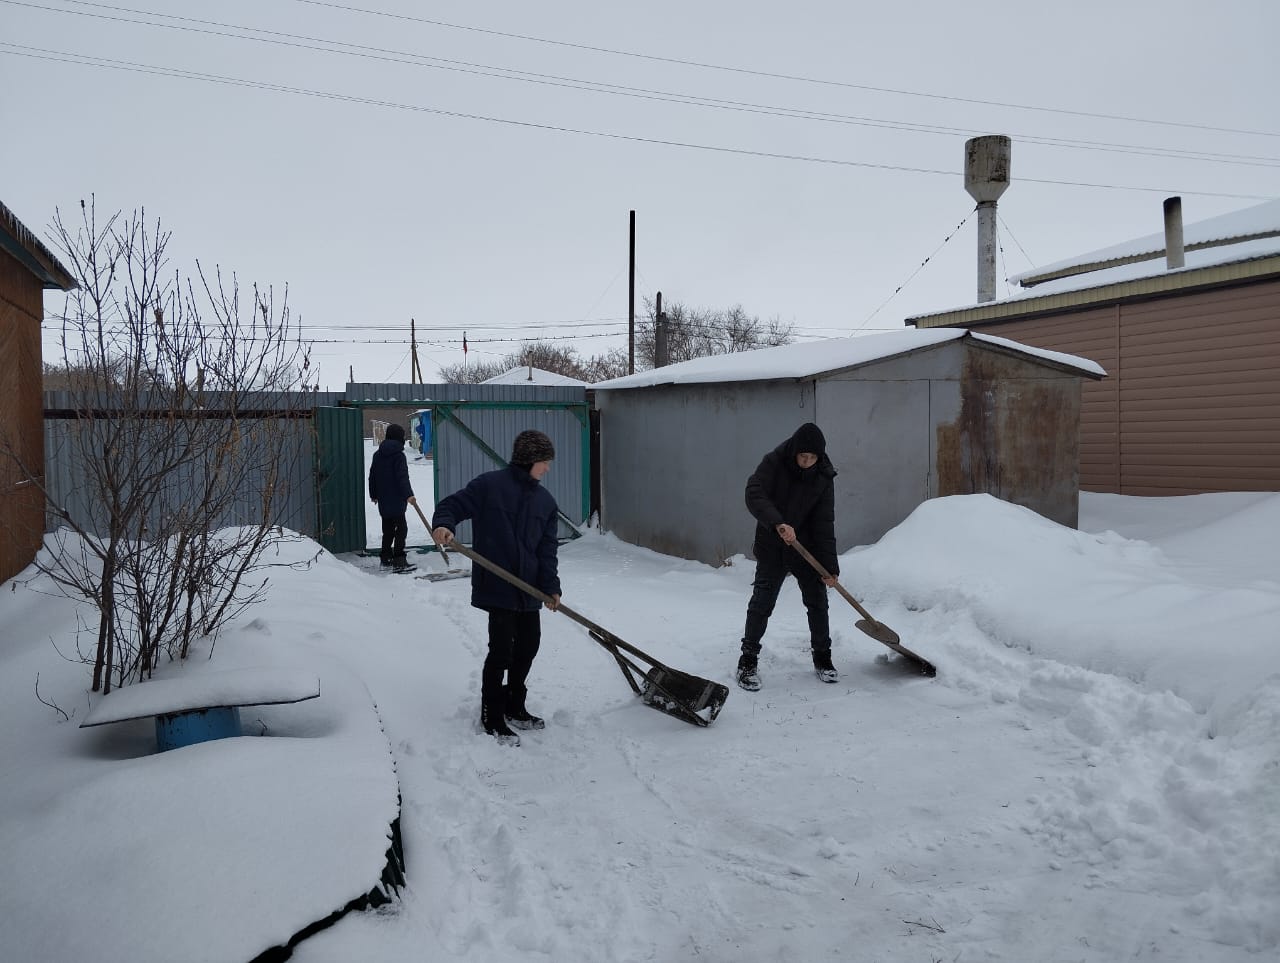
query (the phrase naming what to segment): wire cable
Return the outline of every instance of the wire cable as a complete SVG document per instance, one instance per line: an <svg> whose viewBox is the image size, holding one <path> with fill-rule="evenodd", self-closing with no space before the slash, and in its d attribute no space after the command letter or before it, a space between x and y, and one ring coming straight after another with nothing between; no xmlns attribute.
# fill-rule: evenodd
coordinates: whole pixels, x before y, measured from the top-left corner
<svg viewBox="0 0 1280 963"><path fill-rule="evenodd" d="M954 177L962 176L958 171L739 148L584 129L497 117L292 86L112 59L0 41L0 53L56 62L177 78L251 89L267 90L346 103L380 107L530 129L707 152L846 167ZM1021 177L1018 182L1087 188L1237 199L1268 200L1268 196L1160 187L1148 187L1027 177Z"/></svg>
<svg viewBox="0 0 1280 963"><path fill-rule="evenodd" d="M81 0L65 0L76 5L173 20L179 23L164 23L54 7L25 0L0 0L0 3L51 12L274 45L495 78L617 96L794 119L945 136L968 136L970 129L761 104L593 81L462 61L216 21L210 21ZM1242 166L1280 167L1280 158L1252 155L1063 138L1020 133L1010 133L1018 142L1062 149L1093 151ZM214 27L240 32L230 33L209 28Z"/></svg>
<svg viewBox="0 0 1280 963"><path fill-rule="evenodd" d="M857 90L1029 111L1036 111L1064 115L1216 132L1280 138L1280 132L1214 126L1196 123L1172 121L965 97L837 81L665 56L552 39L358 7L324 0L294 0L300 3L365 15L382 17L452 29L618 56L745 75Z"/></svg>

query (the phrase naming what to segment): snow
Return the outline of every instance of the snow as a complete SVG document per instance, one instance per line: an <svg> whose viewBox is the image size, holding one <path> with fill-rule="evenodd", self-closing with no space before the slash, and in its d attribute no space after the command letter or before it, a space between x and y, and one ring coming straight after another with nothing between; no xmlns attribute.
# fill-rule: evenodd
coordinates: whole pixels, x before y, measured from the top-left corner
<svg viewBox="0 0 1280 963"><path fill-rule="evenodd" d="M592 387L596 390L647 387L668 384L694 384L812 377L819 374L851 368L966 337L978 337L965 329L940 327L927 329L908 328L904 330L846 338L835 338L695 359L598 383ZM1097 374L1105 374L1097 364L1089 360L1057 352L1049 352L1006 340L983 335L980 340L1002 344L1027 355L1052 358L1057 362Z"/></svg>
<svg viewBox="0 0 1280 963"><path fill-rule="evenodd" d="M517 366L480 383L486 384L527 385L582 386L587 386L588 382L535 367L527 366Z"/></svg>
<svg viewBox="0 0 1280 963"><path fill-rule="evenodd" d="M1269 234L1273 236L1280 234L1280 198L1185 225L1183 233L1184 246L1226 241ZM1071 267L1145 255L1150 258L1165 257L1165 236L1163 230L1158 232L1011 276L1008 281L1017 285L1025 279L1053 273ZM1224 259L1208 261L1197 266L1241 259L1240 245L1228 244L1226 251L1210 249L1210 257ZM1140 277L1152 272L1152 265L1146 264ZM1273 240L1269 248L1274 249L1280 246Z"/></svg>
<svg viewBox="0 0 1280 963"><path fill-rule="evenodd" d="M313 674L261 666L254 666L235 670L206 671L192 678L154 679L146 686L128 686L114 690L108 698L99 699L80 725L85 727L159 715L221 707L242 707L296 702L319 697L319 683Z"/></svg>
<svg viewBox="0 0 1280 963"><path fill-rule="evenodd" d="M301 963L359 960L868 960L1259 961L1280 953L1280 545L1280 495L1256 493L1148 499L1083 494L1080 532L981 494L930 500L877 543L841 555L842 584L940 671L934 680L911 674L853 626L857 613L831 594L838 685L818 683L809 665L804 613L793 582L785 588L765 642L759 693L735 688L715 724L700 730L640 704L608 655L569 619L544 612L542 648L530 680L530 707L549 721L512 750L475 731L485 617L468 605L469 584L369 574L354 555L272 570L269 597L219 639L213 660L163 668L175 677L262 664L310 669L321 679L321 698L264 709L252 735L150 755L147 721L78 729L89 702L87 668L58 657L74 649L78 610L30 568L0 594L0 960L244 960L340 906L380 868L389 818L389 746L398 784L408 880L399 900L378 911L351 914L294 950ZM656 657L685 671L730 683L753 566L741 557L721 569L655 554L594 530L560 549L565 602ZM294 543L280 561L308 559L316 546Z"/></svg>

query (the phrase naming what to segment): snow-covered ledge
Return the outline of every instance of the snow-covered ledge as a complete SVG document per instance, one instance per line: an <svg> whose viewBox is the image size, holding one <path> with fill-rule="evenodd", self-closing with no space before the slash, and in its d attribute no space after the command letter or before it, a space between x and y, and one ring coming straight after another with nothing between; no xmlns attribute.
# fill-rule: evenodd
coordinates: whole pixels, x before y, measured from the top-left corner
<svg viewBox="0 0 1280 963"><path fill-rule="evenodd" d="M243 713L244 736L206 742L159 754L152 752L153 723L149 717L79 732L89 764L75 768L75 779L24 820L24 833L6 839L5 860L31 868L21 891L6 893L6 927L19 928L5 942L31 949L24 958L165 961L188 959L203 946L216 946L231 959L285 959L296 942L348 910L388 901L404 879L398 828L400 800L394 761L375 706L366 686L342 662L304 642L291 641L286 672L325 679L323 695L297 704L252 707ZM247 669L262 657L253 646L220 643L216 661L171 668L197 690L200 673ZM68 907L93 916L101 925L63 926ZM144 699L158 679L138 686L134 699ZM129 934L126 942L103 934ZM76 846L57 844L72 837Z"/></svg>

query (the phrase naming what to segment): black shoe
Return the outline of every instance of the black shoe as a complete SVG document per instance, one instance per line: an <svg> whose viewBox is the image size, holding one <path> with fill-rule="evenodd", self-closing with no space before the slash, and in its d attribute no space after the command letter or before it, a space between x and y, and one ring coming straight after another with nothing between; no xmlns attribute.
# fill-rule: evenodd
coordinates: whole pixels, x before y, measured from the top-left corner
<svg viewBox="0 0 1280 963"><path fill-rule="evenodd" d="M529 713L525 706L525 700L527 696L527 688L523 686L515 686L507 685L505 689L505 708L504 713L506 721L517 729L526 730L540 730L545 728L545 721L541 718Z"/></svg>
<svg viewBox="0 0 1280 963"><path fill-rule="evenodd" d="M748 691L758 691L761 687L761 682L758 672L757 658L745 656L740 657L737 669L736 681L741 688Z"/></svg>
<svg viewBox="0 0 1280 963"><path fill-rule="evenodd" d="M384 569L392 568L394 563L391 558L380 558L380 567Z"/></svg>
<svg viewBox="0 0 1280 963"><path fill-rule="evenodd" d="M826 649L812 649L815 673L819 679L825 683L834 683L838 681L838 674L832 663L830 648Z"/></svg>
<svg viewBox="0 0 1280 963"><path fill-rule="evenodd" d="M516 729L527 730L541 730L545 728L545 720L522 709L518 711L508 710L505 716L507 722Z"/></svg>
<svg viewBox="0 0 1280 963"><path fill-rule="evenodd" d="M508 727L502 713L494 710L488 705L482 703L481 718L481 725L485 732L493 737L501 745L515 747L520 746L520 740L518 735Z"/></svg>

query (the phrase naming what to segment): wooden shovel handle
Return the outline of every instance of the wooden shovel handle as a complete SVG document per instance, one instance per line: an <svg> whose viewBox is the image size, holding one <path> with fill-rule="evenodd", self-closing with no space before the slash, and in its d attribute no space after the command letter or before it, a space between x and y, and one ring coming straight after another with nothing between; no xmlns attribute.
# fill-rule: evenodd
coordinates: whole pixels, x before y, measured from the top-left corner
<svg viewBox="0 0 1280 963"><path fill-rule="evenodd" d="M798 540L792 540L791 545L824 579L833 577L821 564ZM834 587L863 617L873 623L879 624L847 590L836 580Z"/></svg>
<svg viewBox="0 0 1280 963"><path fill-rule="evenodd" d="M430 535L432 531L430 523L418 504L414 501L413 506L419 517ZM451 564L447 553L443 546L437 544L437 549L440 553L443 561L448 568Z"/></svg>
<svg viewBox="0 0 1280 963"><path fill-rule="evenodd" d="M555 610L562 613L589 630L595 636L599 636L596 640L606 647L615 646L646 661L656 668L663 669L668 672L672 670L643 651L619 638L613 633L580 614L561 602L557 604L550 596L455 540L452 544L455 550L477 564L547 605L555 604Z"/></svg>

